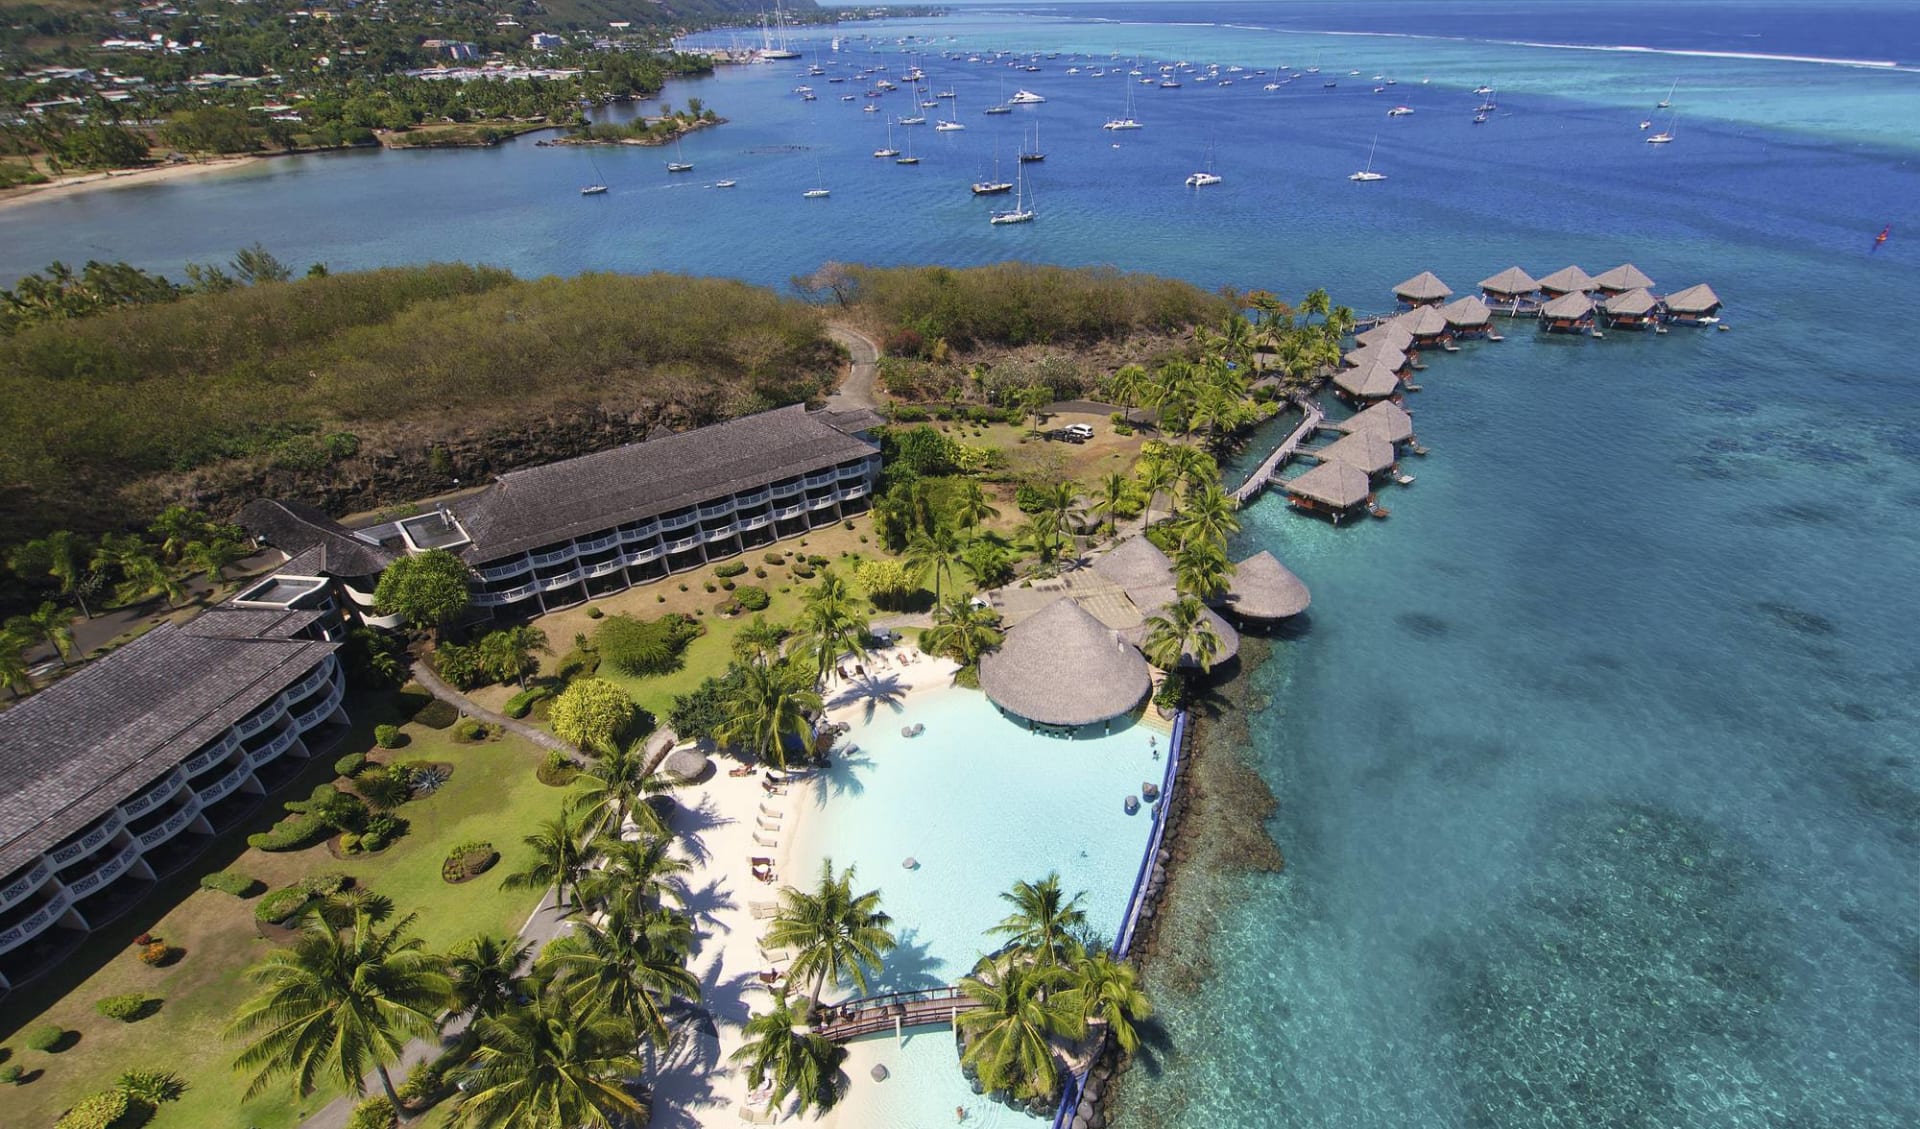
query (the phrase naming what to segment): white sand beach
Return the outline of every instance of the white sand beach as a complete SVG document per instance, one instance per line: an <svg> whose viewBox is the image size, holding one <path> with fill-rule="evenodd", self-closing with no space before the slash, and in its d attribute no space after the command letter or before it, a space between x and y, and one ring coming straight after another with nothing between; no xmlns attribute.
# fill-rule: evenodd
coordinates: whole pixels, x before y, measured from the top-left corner
<svg viewBox="0 0 1920 1129"><path fill-rule="evenodd" d="M237 169L269 156L261 155L228 157L202 161L159 165L144 168L112 170L62 176L40 185L21 185L0 192L0 209L65 198L105 189L158 183Z"/></svg>

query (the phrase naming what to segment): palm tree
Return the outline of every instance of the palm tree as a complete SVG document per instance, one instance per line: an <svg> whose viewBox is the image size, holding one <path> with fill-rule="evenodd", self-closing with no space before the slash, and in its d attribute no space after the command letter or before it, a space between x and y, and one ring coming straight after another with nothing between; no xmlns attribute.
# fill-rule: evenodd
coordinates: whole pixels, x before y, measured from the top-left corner
<svg viewBox="0 0 1920 1129"><path fill-rule="evenodd" d="M453 996L441 959L424 951L422 940L409 934L416 916L409 915L384 931L361 912L348 930L339 930L311 916L293 947L273 953L246 971L247 978L265 989L242 1006L226 1029L227 1036L260 1034L237 1058L235 1068L256 1071L244 1099L254 1099L277 1074L291 1073L299 1096L311 1095L320 1076L330 1076L356 1094L364 1094L368 1068L376 1072L387 1098L398 1109L402 1105L386 1067L399 1057L410 1039L433 1035L438 1029L437 1016Z"/></svg>
<svg viewBox="0 0 1920 1129"><path fill-rule="evenodd" d="M691 870L691 864L671 853L672 839L664 836L644 836L638 839L619 839L602 842L604 864L584 876L581 883L582 897L589 902L602 905L624 904L635 911L659 904L668 896L680 902L686 896L677 879Z"/></svg>
<svg viewBox="0 0 1920 1129"><path fill-rule="evenodd" d="M732 649L735 656L748 663L765 665L777 660L788 633L784 626L768 621L764 614L756 613L752 620L742 627L733 640Z"/></svg>
<svg viewBox="0 0 1920 1129"><path fill-rule="evenodd" d="M1189 495L1186 511L1179 523L1178 530L1182 544L1203 543L1224 548L1230 536L1240 531L1241 524L1235 513L1238 503L1215 481L1205 481L1197 491Z"/></svg>
<svg viewBox="0 0 1920 1129"><path fill-rule="evenodd" d="M798 1112L804 1116L810 1108L829 1109L838 1101L837 1068L846 1053L826 1037L808 1030L804 1017L792 1009L786 987L775 988L771 1007L766 1011L753 1013L742 1031L747 1040L730 1055L730 1061L747 1064L747 1082L751 1090L759 1090L770 1077L773 1084L769 1106L779 1108L790 1093L798 1096Z"/></svg>
<svg viewBox="0 0 1920 1129"><path fill-rule="evenodd" d="M179 553L180 560L191 569L205 573L211 582L224 581L226 568L246 558L251 552L243 543L227 538L217 537L209 540L195 540L187 543Z"/></svg>
<svg viewBox="0 0 1920 1129"><path fill-rule="evenodd" d="M1329 315L1331 308L1330 297L1324 288L1316 288L1307 294L1298 308L1302 315L1308 319L1317 314L1323 317Z"/></svg>
<svg viewBox="0 0 1920 1129"><path fill-rule="evenodd" d="M629 818L643 833L663 837L668 831L651 805L644 802L646 797L669 790L671 783L661 775L646 773L646 755L643 742L636 742L624 747L616 743L602 756L589 762L574 779L575 790L567 802L567 810L578 820L574 827L582 834L606 832L617 838Z"/></svg>
<svg viewBox="0 0 1920 1129"><path fill-rule="evenodd" d="M524 689L528 677L538 669L539 663L534 657L535 652L551 653L547 636L540 629L525 625L515 625L491 631L478 642L478 656L481 667L489 676L502 683L517 681Z"/></svg>
<svg viewBox="0 0 1920 1129"><path fill-rule="evenodd" d="M1190 659L1204 671L1210 671L1215 659L1225 644L1208 618L1203 604L1192 595L1184 595L1146 621L1147 630L1141 646L1144 655L1154 666L1170 672Z"/></svg>
<svg viewBox="0 0 1920 1129"><path fill-rule="evenodd" d="M1181 543L1174 555L1173 562L1177 588L1180 593L1197 597L1203 601L1212 601L1225 592L1235 567L1220 546L1211 540L1194 540Z"/></svg>
<svg viewBox="0 0 1920 1129"><path fill-rule="evenodd" d="M1152 382L1145 368L1138 364L1129 363L1120 367L1109 380L1108 394L1122 402L1125 422L1131 424L1131 411L1136 401L1151 388Z"/></svg>
<svg viewBox="0 0 1920 1129"><path fill-rule="evenodd" d="M478 1043L468 1064L468 1076L452 1124L468 1129L603 1129L645 1122L648 1109L628 1088L645 1068L631 1052L631 1028L624 1020L591 1003L583 1005L558 987L548 987L527 1005L475 1024Z"/></svg>
<svg viewBox="0 0 1920 1129"><path fill-rule="evenodd" d="M924 576L930 574L934 582L935 603L939 602L942 592L942 578L951 579L953 569L962 562L963 547L950 529L944 526L937 526L930 532L914 531L909 537L905 557L906 564Z"/></svg>
<svg viewBox="0 0 1920 1129"><path fill-rule="evenodd" d="M975 665L983 653L1000 644L1002 635L997 629L999 614L990 607L981 606L961 597L954 597L936 609L934 615L935 625L924 633L922 641L933 652L950 656L960 662L964 668Z"/></svg>
<svg viewBox="0 0 1920 1129"><path fill-rule="evenodd" d="M521 970L533 948L531 941L523 944L490 934L477 934L454 948L446 958L453 996L452 1014L480 1019L502 1015L515 1006L521 994L522 984Z"/></svg>
<svg viewBox="0 0 1920 1129"><path fill-rule="evenodd" d="M550 886L556 887L558 904L567 905L570 887L577 893L578 880L598 852L590 841L586 842L582 824L570 813L564 811L560 817L543 821L536 832L523 838L523 842L534 850L534 857L523 870L505 875L501 888L509 890L542 890Z"/></svg>
<svg viewBox="0 0 1920 1129"><path fill-rule="evenodd" d="M1178 479L1173 464L1164 457L1143 459L1137 469L1136 486L1143 500L1143 525L1151 525L1151 507L1156 497L1164 492L1170 495Z"/></svg>
<svg viewBox="0 0 1920 1129"><path fill-rule="evenodd" d="M1079 1017L1064 993L1049 991L1066 984L1066 974L1059 968L1034 968L1008 960L959 981L960 990L983 1006L959 1013L956 1022L967 1039L961 1060L973 1068L981 1085L989 1092L1009 1091L1019 1098L1051 1096L1057 1076L1050 1039L1054 1036L1075 1034L1080 1028Z"/></svg>
<svg viewBox="0 0 1920 1129"><path fill-rule="evenodd" d="M1034 514L1027 517L1015 531L1015 539L1033 550L1043 564L1053 562L1061 547L1061 539L1057 522L1047 514Z"/></svg>
<svg viewBox="0 0 1920 1129"><path fill-rule="evenodd" d="M804 748L811 748L811 717L824 705L811 676L793 663L779 663L768 666L748 665L740 668L739 682L725 702L726 717L714 734L723 744L746 748L764 762L783 769L786 764L786 741L791 738Z"/></svg>
<svg viewBox="0 0 1920 1129"><path fill-rule="evenodd" d="M69 530L57 530L29 546L45 553L48 574L59 582L61 593L75 598L85 616L92 618L85 598L90 572L91 550L84 538Z"/></svg>
<svg viewBox="0 0 1920 1129"><path fill-rule="evenodd" d="M1055 483L1043 491L1044 497L1042 514L1053 522L1058 533L1064 538L1071 537L1078 529L1083 515L1078 485L1069 480Z"/></svg>
<svg viewBox="0 0 1920 1129"><path fill-rule="evenodd" d="M870 631L868 618L858 607L835 577L839 594L831 597L819 596L820 590L810 592L798 625L802 649L813 657L818 677L823 678L843 653L851 653L858 659L866 656L866 640Z"/></svg>
<svg viewBox="0 0 1920 1129"><path fill-rule="evenodd" d="M10 627L0 631L0 684L6 685L13 697L20 697L32 692L33 688L29 664L24 656L24 651L30 645L31 639Z"/></svg>
<svg viewBox="0 0 1920 1129"><path fill-rule="evenodd" d="M618 901L608 906L605 914L577 922L572 932L546 946L541 962L573 1000L576 1007L596 1006L628 1022L629 1036L664 1046L668 1037L667 1008L674 999L698 1000L700 981L685 967L686 954L692 944L692 930L683 917L661 911L641 913Z"/></svg>
<svg viewBox="0 0 1920 1129"><path fill-rule="evenodd" d="M998 517L1001 512L990 503L984 490L978 482L969 479L962 481L953 494L950 503L950 511L954 520L969 533L970 542L977 527L986 521Z"/></svg>
<svg viewBox="0 0 1920 1129"><path fill-rule="evenodd" d="M1228 360L1244 365L1250 357L1256 336L1253 325L1243 313L1236 311L1226 317L1217 342L1223 356Z"/></svg>
<svg viewBox="0 0 1920 1129"><path fill-rule="evenodd" d="M1092 508L1094 512L1106 514L1109 537L1117 535L1117 520L1121 511L1130 507L1136 499L1136 492L1132 481L1123 472L1113 471L1108 473L1100 480L1098 496Z"/></svg>
<svg viewBox="0 0 1920 1129"><path fill-rule="evenodd" d="M1038 435L1040 424L1054 398L1052 390L1043 384L1032 384L1019 389L1016 394L1016 401L1023 417L1031 417L1033 424L1030 434Z"/></svg>
<svg viewBox="0 0 1920 1129"><path fill-rule="evenodd" d="M812 979L811 996L816 1002L829 982L836 986L851 983L864 993L868 985L867 972L879 969L882 957L896 947L891 918L880 910L880 891L872 890L856 895L851 891L856 867L852 866L836 876L830 858L823 860L819 882L811 894L789 886L780 889L779 908L768 929L765 942L771 948L789 948L797 952L789 970L790 979Z"/></svg>
<svg viewBox="0 0 1920 1129"><path fill-rule="evenodd" d="M162 554L169 560L180 560L189 543L202 537L209 525L206 516L185 506L176 504L167 507L158 514L148 530L148 534L159 541Z"/></svg>
<svg viewBox="0 0 1920 1129"><path fill-rule="evenodd" d="M1011 889L1000 894L1000 898L1012 906L1014 911L988 932L1009 938L1014 951L1027 957L1033 963L1044 966L1058 966L1064 962L1073 932L1086 926L1086 914L1082 906L1084 892L1067 899L1062 890L1058 873L1051 872L1038 882L1017 881Z"/></svg>
<svg viewBox="0 0 1920 1129"><path fill-rule="evenodd" d="M1115 957L1103 946L1084 947L1076 943L1070 949L1068 968L1071 984L1067 997L1084 1022L1093 1021L1104 1024L1125 1052L1132 1052L1140 1045L1136 1024L1152 1015L1152 1005L1139 986L1137 972L1131 965Z"/></svg>
<svg viewBox="0 0 1920 1129"><path fill-rule="evenodd" d="M75 644L70 625L71 614L52 601L44 601L32 613L13 617L7 622L8 629L28 638L38 635L52 646L63 665L69 662L73 656Z"/></svg>
<svg viewBox="0 0 1920 1129"><path fill-rule="evenodd" d="M970 543L961 564L978 589L996 587L1006 582L1011 576L1011 560L1006 546L997 537L984 537Z"/></svg>

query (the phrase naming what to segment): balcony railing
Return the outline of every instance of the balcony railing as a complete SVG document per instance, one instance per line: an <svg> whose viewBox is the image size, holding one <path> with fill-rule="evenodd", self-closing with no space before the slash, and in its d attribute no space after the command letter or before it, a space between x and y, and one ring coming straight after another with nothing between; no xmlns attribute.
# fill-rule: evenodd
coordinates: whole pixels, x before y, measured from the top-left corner
<svg viewBox="0 0 1920 1129"><path fill-rule="evenodd" d="M625 543L631 543L648 539L657 535L660 529L658 521L650 521L635 528L623 528L617 531L620 540Z"/></svg>
<svg viewBox="0 0 1920 1129"><path fill-rule="evenodd" d="M248 755L247 763L250 767L257 768L275 760L287 750L299 738L299 731L292 729L288 729L277 736L273 741Z"/></svg>
<svg viewBox="0 0 1920 1129"><path fill-rule="evenodd" d="M295 734L303 733L322 723L339 704L340 696L337 692L329 695L312 708L294 719L292 730Z"/></svg>
<svg viewBox="0 0 1920 1129"><path fill-rule="evenodd" d="M245 782L252 774L252 766L244 762L218 781L198 793L202 805L209 805L225 797Z"/></svg>
<svg viewBox="0 0 1920 1129"><path fill-rule="evenodd" d="M725 526L709 530L703 530L703 539L709 543L717 542L733 536L737 531L737 523L729 523Z"/></svg>
<svg viewBox="0 0 1920 1129"><path fill-rule="evenodd" d="M631 566L647 562L658 558L664 552L658 544L629 552L624 558L626 563Z"/></svg>
<svg viewBox="0 0 1920 1129"><path fill-rule="evenodd" d="M684 514L676 516L664 516L660 518L658 523L661 531L670 531L683 529L695 524L699 518L697 512L690 511Z"/></svg>
<svg viewBox="0 0 1920 1129"><path fill-rule="evenodd" d="M471 595L472 602L477 606L487 607L502 605L531 597L536 589L536 584L528 583L516 587L495 592L478 592Z"/></svg>
<svg viewBox="0 0 1920 1129"><path fill-rule="evenodd" d="M583 539L576 542L576 547L578 554L583 556L608 549L614 547L620 540L618 532L611 532L589 539Z"/></svg>
<svg viewBox="0 0 1920 1129"><path fill-rule="evenodd" d="M819 498L811 499L808 504L808 508L812 510L820 510L834 505L838 499L837 493L830 493Z"/></svg>
<svg viewBox="0 0 1920 1129"><path fill-rule="evenodd" d="M856 499L867 495L870 491L870 486L864 482L846 487L840 493L844 500Z"/></svg>
<svg viewBox="0 0 1920 1129"><path fill-rule="evenodd" d="M554 591L578 582L582 577L581 570L576 568L562 574L537 579L536 583L542 592Z"/></svg>
<svg viewBox="0 0 1920 1129"><path fill-rule="evenodd" d="M150 849L175 836L199 814L199 801L195 798L159 826L151 829L139 836L138 845L145 849Z"/></svg>
<svg viewBox="0 0 1920 1129"><path fill-rule="evenodd" d="M239 744L241 739L237 734L230 730L217 744L202 751L186 761L183 767L189 776L198 774L221 760Z"/></svg>
<svg viewBox="0 0 1920 1129"><path fill-rule="evenodd" d="M85 896L101 886L117 877L129 867L142 855L141 846L137 842L128 844L114 857L97 869L75 882L67 884L68 895L76 900Z"/></svg>
<svg viewBox="0 0 1920 1129"><path fill-rule="evenodd" d="M245 719L234 727L234 732L237 737L244 738L257 734L284 716L286 708L286 701L284 695L252 717Z"/></svg>
<svg viewBox="0 0 1920 1129"><path fill-rule="evenodd" d="M494 581L508 579L526 572L535 567L533 562L527 555L522 555L509 561L475 570L476 575L484 581Z"/></svg>
<svg viewBox="0 0 1920 1129"><path fill-rule="evenodd" d="M63 891L54 896L48 903L23 922L0 934L0 953L9 950L39 934L61 914L65 911L71 900L70 894Z"/></svg>
<svg viewBox="0 0 1920 1129"><path fill-rule="evenodd" d="M693 536L670 541L665 546L669 552L679 552L697 547L702 539L698 536Z"/></svg>
<svg viewBox="0 0 1920 1129"><path fill-rule="evenodd" d="M624 566L624 557L616 557L590 566L583 566L584 576L590 579L610 574L619 570Z"/></svg>
<svg viewBox="0 0 1920 1129"><path fill-rule="evenodd" d="M0 906L11 905L30 894L41 885L52 871L51 865L44 859L37 862L31 869L0 892Z"/></svg>
<svg viewBox="0 0 1920 1129"><path fill-rule="evenodd" d="M535 567L563 563L572 559L577 555L576 547L570 544L546 553L529 553L529 559Z"/></svg>
<svg viewBox="0 0 1920 1129"><path fill-rule="evenodd" d="M702 520L726 516L734 511L735 506L731 498L717 503L704 504L698 507L699 516Z"/></svg>
<svg viewBox="0 0 1920 1129"><path fill-rule="evenodd" d="M176 794L185 782L185 774L178 769L142 795L120 805L120 811L123 819L131 820L143 814Z"/></svg>
<svg viewBox="0 0 1920 1129"><path fill-rule="evenodd" d="M867 469L864 463L848 465L838 468L838 476L842 481L867 477Z"/></svg>
<svg viewBox="0 0 1920 1129"><path fill-rule="evenodd" d="M743 531L758 529L768 525L773 519L771 514L763 514L755 517L742 518L736 523L739 529Z"/></svg>
<svg viewBox="0 0 1920 1129"><path fill-rule="evenodd" d="M790 497L800 494L804 489L804 483L799 480L795 480L791 482L775 484L768 489L773 497Z"/></svg>
<svg viewBox="0 0 1920 1129"><path fill-rule="evenodd" d="M763 487L758 490L741 494L735 496L735 503L737 508L746 508L758 505L769 501L771 497L771 488Z"/></svg>
<svg viewBox="0 0 1920 1129"><path fill-rule="evenodd" d="M87 835L52 852L50 858L55 866L62 866L97 849L119 831L125 820L117 810L109 814L107 821L91 831Z"/></svg>
<svg viewBox="0 0 1920 1129"><path fill-rule="evenodd" d="M836 476L833 470L829 470L807 475L803 481L804 485L809 489L833 484Z"/></svg>
<svg viewBox="0 0 1920 1129"><path fill-rule="evenodd" d="M806 507L802 502L792 505L776 508L773 512L773 516L779 519L785 519L800 516L806 512Z"/></svg>
<svg viewBox="0 0 1920 1129"><path fill-rule="evenodd" d="M323 663L283 694L283 702L288 705L294 704L315 692L332 679L335 669L335 665L330 656L328 660Z"/></svg>

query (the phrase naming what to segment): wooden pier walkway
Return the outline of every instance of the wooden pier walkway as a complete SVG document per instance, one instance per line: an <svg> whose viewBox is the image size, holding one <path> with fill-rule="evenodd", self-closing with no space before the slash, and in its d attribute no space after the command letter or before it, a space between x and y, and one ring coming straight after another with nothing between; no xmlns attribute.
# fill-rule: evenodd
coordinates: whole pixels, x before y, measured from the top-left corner
<svg viewBox="0 0 1920 1129"><path fill-rule="evenodd" d="M982 1005L954 986L917 991L893 993L854 1000L828 1007L813 1026L814 1031L837 1043L872 1034L922 1026L951 1024L956 1014L977 1009Z"/></svg>
<svg viewBox="0 0 1920 1129"><path fill-rule="evenodd" d="M1324 412L1312 399L1299 398L1294 401L1305 412L1305 418L1247 478L1230 493L1235 502L1243 505L1262 491L1282 464L1299 449L1300 445L1320 427L1324 419Z"/></svg>

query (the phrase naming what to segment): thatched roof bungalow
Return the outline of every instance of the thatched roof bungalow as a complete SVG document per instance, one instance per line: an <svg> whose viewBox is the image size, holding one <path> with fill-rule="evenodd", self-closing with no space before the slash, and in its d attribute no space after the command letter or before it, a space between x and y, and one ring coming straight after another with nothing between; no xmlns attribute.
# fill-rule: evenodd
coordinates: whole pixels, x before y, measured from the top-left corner
<svg viewBox="0 0 1920 1129"><path fill-rule="evenodd" d="M1397 394L1402 386L1400 376L1383 360L1376 359L1363 368L1342 368L1331 377L1336 393L1351 401L1376 401L1385 400Z"/></svg>
<svg viewBox="0 0 1920 1129"><path fill-rule="evenodd" d="M1548 302L1541 308L1540 317L1542 327L1550 332L1581 332L1590 328L1593 320L1594 304L1585 293L1575 292L1562 295Z"/></svg>
<svg viewBox="0 0 1920 1129"><path fill-rule="evenodd" d="M1608 295L1621 294L1640 289L1650 289L1655 286L1654 281L1632 264L1626 263L1604 272L1594 278L1595 287L1602 293Z"/></svg>
<svg viewBox="0 0 1920 1129"><path fill-rule="evenodd" d="M1401 302L1410 306L1420 306L1442 302L1453 293L1447 285L1430 271L1424 271L1394 287L1394 295Z"/></svg>
<svg viewBox="0 0 1920 1129"><path fill-rule="evenodd" d="M1647 328L1657 323L1658 300L1645 287L1609 296L1600 305L1607 323L1610 327L1631 328Z"/></svg>
<svg viewBox="0 0 1920 1129"><path fill-rule="evenodd" d="M1466 295L1437 309L1456 336L1477 336L1490 331L1492 313L1485 301L1474 295Z"/></svg>
<svg viewBox="0 0 1920 1129"><path fill-rule="evenodd" d="M1241 641L1238 631L1214 610L1203 606L1203 617L1213 629L1220 643L1209 661L1213 667L1230 661L1237 656ZM1149 618L1136 627L1122 632L1122 638L1144 651L1147 635L1152 630L1151 616L1164 613L1164 607L1157 607L1146 612ZM1199 659L1189 647L1183 650L1179 665L1183 667L1199 667Z"/></svg>
<svg viewBox="0 0 1920 1129"><path fill-rule="evenodd" d="M981 657L979 678L983 691L1001 710L1038 724L1075 727L1101 722L1128 713L1146 696L1151 684L1150 668L1138 650L1086 611L1070 596L1063 596L1009 630L1001 646Z"/></svg>
<svg viewBox="0 0 1920 1129"><path fill-rule="evenodd" d="M1722 303L1710 286L1701 283L1665 297L1663 304L1667 321L1678 324L1711 324L1715 320Z"/></svg>
<svg viewBox="0 0 1920 1129"><path fill-rule="evenodd" d="M1446 319L1435 306L1429 305L1415 308L1394 318L1393 323L1401 326L1412 334L1417 345L1437 344L1451 332Z"/></svg>
<svg viewBox="0 0 1920 1129"><path fill-rule="evenodd" d="M1283 484L1291 504L1300 509L1328 515L1337 521L1366 504L1371 494L1372 486L1366 474L1350 464L1338 461L1328 461Z"/></svg>
<svg viewBox="0 0 1920 1129"><path fill-rule="evenodd" d="M1413 345L1413 334L1403 326L1389 321L1356 335L1354 339L1356 346L1363 348L1378 347L1404 352Z"/></svg>
<svg viewBox="0 0 1920 1129"><path fill-rule="evenodd" d="M1550 299L1569 294L1590 292L1597 288L1596 281L1577 265L1570 265L1539 280L1538 289L1545 298Z"/></svg>
<svg viewBox="0 0 1920 1129"><path fill-rule="evenodd" d="M1382 365L1395 373L1403 375L1411 370L1411 360L1404 352L1381 345L1371 345L1345 353L1342 364L1355 369L1362 369Z"/></svg>
<svg viewBox="0 0 1920 1129"><path fill-rule="evenodd" d="M1264 550L1237 564L1234 575L1221 605L1242 619L1275 620L1287 618L1304 612L1310 604L1310 594L1306 585L1269 552Z"/></svg>
<svg viewBox="0 0 1920 1129"><path fill-rule="evenodd" d="M1371 478L1386 472L1397 462L1397 454L1392 443L1369 429L1350 433L1323 448L1310 452L1323 462L1336 461L1345 463L1360 470Z"/></svg>
<svg viewBox="0 0 1920 1129"><path fill-rule="evenodd" d="M1524 303L1530 304L1539 287L1539 282L1516 265L1479 282L1481 293L1489 303L1512 309Z"/></svg>
<svg viewBox="0 0 1920 1129"><path fill-rule="evenodd" d="M1391 443L1410 442L1415 435L1410 414L1397 404L1390 402L1382 402L1373 405L1356 414L1337 426L1348 433L1370 432Z"/></svg>

